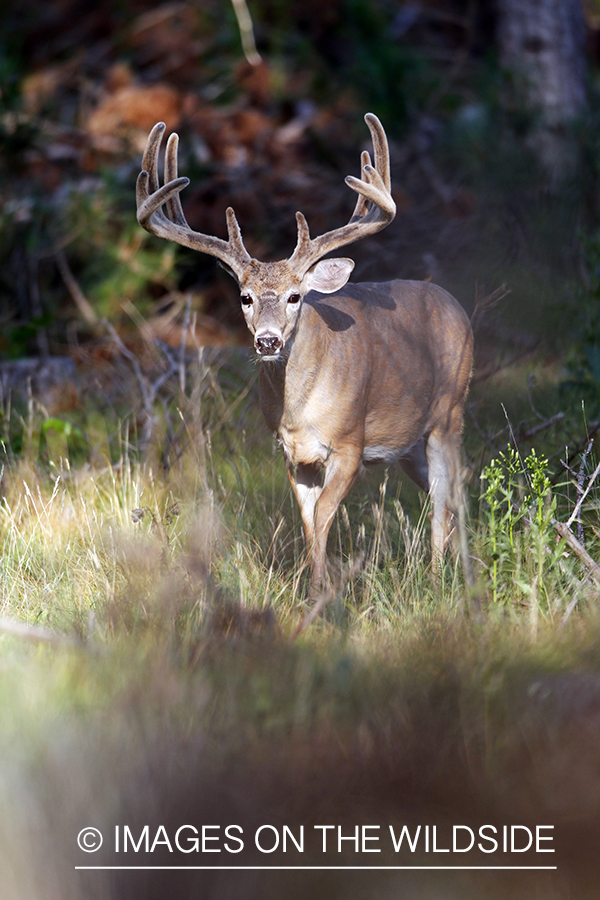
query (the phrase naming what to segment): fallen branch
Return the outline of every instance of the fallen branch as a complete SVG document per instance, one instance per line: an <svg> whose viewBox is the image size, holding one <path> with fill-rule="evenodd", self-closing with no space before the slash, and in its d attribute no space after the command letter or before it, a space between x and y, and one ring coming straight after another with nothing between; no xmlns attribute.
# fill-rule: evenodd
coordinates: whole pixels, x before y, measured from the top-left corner
<svg viewBox="0 0 600 900"><path fill-rule="evenodd" d="M31 641L41 641L50 643L74 646L76 642L71 638L64 635L58 634L42 626L28 624L19 620L4 616L0 618L0 632Z"/></svg>
<svg viewBox="0 0 600 900"><path fill-rule="evenodd" d="M600 587L600 566L590 555L582 544L573 533L567 523L560 522L552 518L551 523L560 538L565 539L566 544L576 555L588 570L593 581ZM527 514L522 520L529 528L533 524ZM518 504L513 500L512 505L515 510L518 510Z"/></svg>
<svg viewBox="0 0 600 900"><path fill-rule="evenodd" d="M565 539L568 546L578 557L583 564L588 570L593 581L600 587L600 565L594 560L577 539L567 524L553 520L552 524L560 537Z"/></svg>

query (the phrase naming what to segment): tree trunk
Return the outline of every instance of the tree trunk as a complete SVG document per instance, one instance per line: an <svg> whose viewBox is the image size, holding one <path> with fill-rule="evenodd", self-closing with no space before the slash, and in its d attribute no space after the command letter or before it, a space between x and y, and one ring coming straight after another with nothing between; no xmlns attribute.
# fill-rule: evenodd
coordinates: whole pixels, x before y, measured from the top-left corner
<svg viewBox="0 0 600 900"><path fill-rule="evenodd" d="M554 180L573 169L573 153L575 149L571 128L573 121L583 112L586 103L585 26L582 0L497 0L498 20L497 36L501 62L512 78L513 95L518 105L534 115L530 142L540 161Z"/></svg>

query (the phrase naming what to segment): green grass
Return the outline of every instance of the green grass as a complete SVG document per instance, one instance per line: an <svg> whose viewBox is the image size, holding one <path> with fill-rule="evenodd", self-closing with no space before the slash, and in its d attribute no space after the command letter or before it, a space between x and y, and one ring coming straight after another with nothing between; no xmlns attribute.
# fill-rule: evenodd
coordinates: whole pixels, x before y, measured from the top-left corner
<svg viewBox="0 0 600 900"><path fill-rule="evenodd" d="M186 579L186 559L202 558L201 596L209 589L246 610L272 609L283 630L291 629L306 602L307 577L301 520L286 479L281 453L262 422L247 364L235 355L217 377L206 380L196 409L192 411L193 387L185 398L172 394L168 423L156 408L153 441L142 461L135 450L131 415L117 423L109 401L107 426L99 428L100 416L77 413L77 426L31 405L19 424L21 437L15 442L10 422L4 421L6 451L0 521L3 546L1 612L31 623L44 623L68 635L92 611L97 619L131 583L155 593L162 577ZM516 419L507 421L500 399L496 419L484 422L476 386L473 400L479 431L466 434L470 471L468 510L470 539L485 616L515 616L515 628L523 627L531 610L529 595L542 580L536 608L551 624L562 618L577 592L590 593L587 569L562 546L557 552L553 520L567 520L575 504L572 479L560 475L558 432L542 433L536 456L533 437L514 448L527 414L527 397L511 402ZM379 470L361 476L339 511L328 542L331 574L336 596L314 632L343 630L358 639L378 639L382 632L411 629L429 615L466 616L470 607L459 567L448 557L441 579L433 575L430 564L428 499L393 471ZM594 556L598 530L596 484L583 507L587 543ZM552 371L535 393L536 412L552 413L556 407L556 380ZM169 468L165 468L164 428L191 410L193 414L169 445ZM501 397L504 378L485 384L486 395ZM494 490L484 475L495 467L499 482ZM509 472L505 457L509 442L515 455ZM130 383L131 409L135 409L135 382ZM572 418L560 424L564 431L574 428ZM534 489L537 465L543 488ZM506 544L506 522L513 522L509 540ZM485 435L499 428L493 442ZM589 457L588 476L596 463Z"/></svg>
<svg viewBox="0 0 600 900"><path fill-rule="evenodd" d="M476 616L459 567L448 558L441 578L430 570L428 500L383 469L361 478L339 511L328 545L335 596L319 619L296 641L292 635L307 607L307 577L301 528L278 448L260 419L252 387L242 403L239 388L248 376L239 360L208 386L168 471L161 468L164 420L159 419L148 457L141 461L121 437L122 457L112 463L90 444L88 462L67 462L68 440L36 449L45 413L31 407L23 453L6 452L0 519L0 737L3 861L13 874L4 897L127 896L131 886L99 876L94 888L72 875L75 836L85 823L111 828L115 822L202 821L284 822L339 821L550 821L562 829L562 864L587 898L588 859L571 853L573 832L585 820L592 836L600 832L599 792L587 709L569 701L569 691L584 699L600 665L598 591L580 561L557 544L550 516L566 520L573 505L564 490L546 486L543 466L516 459L511 469L495 454L499 485L482 499L478 471L470 486L469 529L482 610ZM588 549L597 559L598 493L592 488L584 512ZM353 896L359 886L341 878L332 884L319 881L315 894ZM526 876L507 887L501 883L484 896L532 896ZM14 636L5 620L46 628L44 635ZM283 885L258 881L249 896L277 896ZM506 524L508 492L517 504L512 544ZM380 881L360 882L361 896L377 896ZM136 881L138 895L153 896L157 886ZM462 896L479 896L476 883L461 882ZM527 484L538 470L537 493ZM447 896L433 885L427 896ZM55 874L44 882L50 862Z"/></svg>

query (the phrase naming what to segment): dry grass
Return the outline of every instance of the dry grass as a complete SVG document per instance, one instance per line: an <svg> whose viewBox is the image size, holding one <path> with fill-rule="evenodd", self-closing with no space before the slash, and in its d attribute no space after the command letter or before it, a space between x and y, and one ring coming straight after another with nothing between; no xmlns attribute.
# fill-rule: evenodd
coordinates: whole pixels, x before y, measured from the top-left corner
<svg viewBox="0 0 600 900"><path fill-rule="evenodd" d="M319 620L295 642L291 637L306 608L304 552L299 523L274 443L250 423L258 419L252 405L244 416L222 396L206 414L204 443L189 443L167 474L158 468L159 452L143 464L124 453L117 465L77 466L24 454L5 467L0 515L0 616L46 630L18 638L7 628L0 638L0 778L3 898L33 898L177 896L328 896L527 897L594 898L592 849L600 835L600 789L596 763L600 700L600 631L596 588L576 558L546 564L524 533L518 555L501 561L497 602L491 599L489 526L485 505L471 513L472 550L479 563L482 615L476 620L458 568L449 561L439 581L429 567L427 504L389 482L365 481L341 509L331 540L332 574L340 589ZM250 831L258 824L415 824L554 823L559 873L503 873L493 882L471 874L217 873L80 873L73 867L88 862L74 841L84 824L111 832L116 824L176 827L237 821ZM430 863L423 853L376 858L390 865ZM157 865L175 861L167 851L132 859ZM522 587L538 575L541 558L545 584L535 595ZM313 847L300 862L327 863ZM365 863L348 851L332 862ZM101 862L124 862L107 850ZM257 863L251 846L243 862Z"/></svg>

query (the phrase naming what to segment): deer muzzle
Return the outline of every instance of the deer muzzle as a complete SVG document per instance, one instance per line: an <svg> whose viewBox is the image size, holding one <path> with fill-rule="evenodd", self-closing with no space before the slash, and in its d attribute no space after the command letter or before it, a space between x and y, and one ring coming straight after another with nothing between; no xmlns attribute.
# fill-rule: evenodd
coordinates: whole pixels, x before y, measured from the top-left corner
<svg viewBox="0 0 600 900"><path fill-rule="evenodd" d="M265 333L255 336L254 346L258 355L264 358L274 358L278 356L283 346L283 341L281 336L269 333Z"/></svg>

